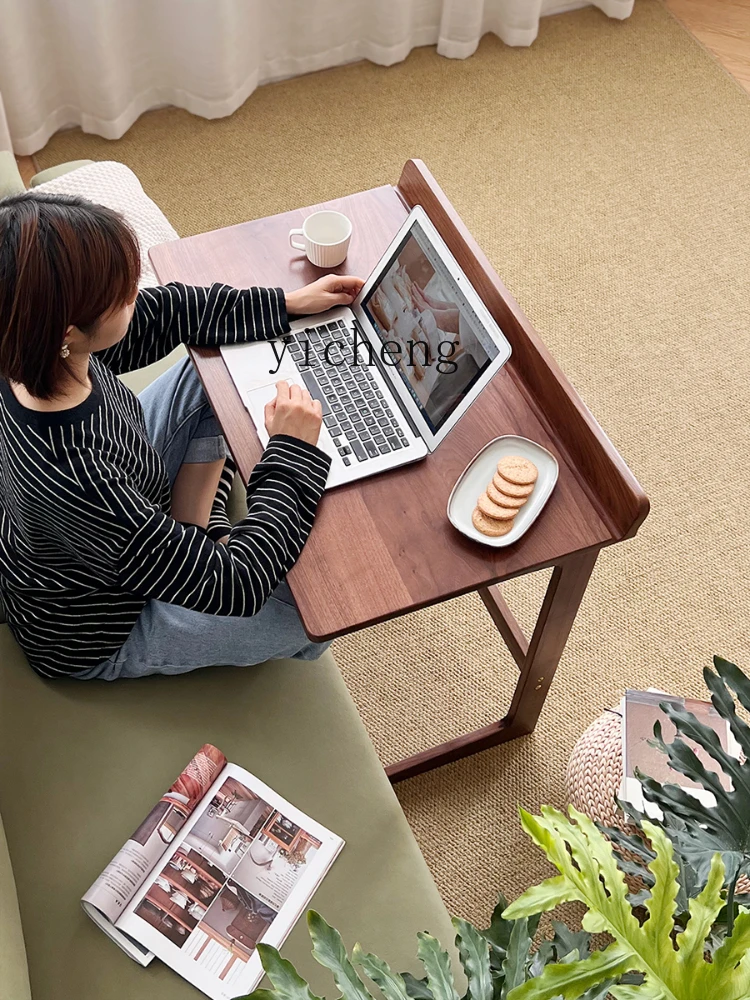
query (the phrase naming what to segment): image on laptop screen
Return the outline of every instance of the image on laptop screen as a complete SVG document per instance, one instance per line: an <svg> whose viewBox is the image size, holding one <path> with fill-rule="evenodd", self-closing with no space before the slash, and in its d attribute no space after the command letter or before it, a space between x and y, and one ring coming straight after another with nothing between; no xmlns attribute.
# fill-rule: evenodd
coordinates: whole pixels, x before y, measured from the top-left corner
<svg viewBox="0 0 750 1000"><path fill-rule="evenodd" d="M382 277L362 302L362 306L387 351L383 356L386 367L396 367L432 432L437 431L499 352L498 346L486 331L419 225L415 224L395 252Z"/></svg>

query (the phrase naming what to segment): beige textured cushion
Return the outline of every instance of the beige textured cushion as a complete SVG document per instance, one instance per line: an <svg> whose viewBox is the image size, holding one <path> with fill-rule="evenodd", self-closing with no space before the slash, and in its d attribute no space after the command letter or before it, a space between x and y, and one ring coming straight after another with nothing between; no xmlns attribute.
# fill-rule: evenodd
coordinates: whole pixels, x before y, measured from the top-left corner
<svg viewBox="0 0 750 1000"><path fill-rule="evenodd" d="M141 287L159 284L148 257L148 251L152 246L179 238L176 232L155 202L146 195L136 174L123 164L113 161L94 162L63 174L34 188L35 192L78 195L122 213L133 227L139 239L142 266Z"/></svg>
<svg viewBox="0 0 750 1000"><path fill-rule="evenodd" d="M591 818L611 827L622 827L624 818L616 803L623 774L622 741L622 720L619 710L612 709L603 713L586 729L573 748L566 771L566 789L568 802Z"/></svg>

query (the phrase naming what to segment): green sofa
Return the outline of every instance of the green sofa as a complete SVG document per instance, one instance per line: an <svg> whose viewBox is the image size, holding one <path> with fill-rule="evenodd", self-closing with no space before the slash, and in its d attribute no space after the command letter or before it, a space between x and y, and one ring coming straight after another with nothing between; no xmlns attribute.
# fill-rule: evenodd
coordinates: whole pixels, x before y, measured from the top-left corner
<svg viewBox="0 0 750 1000"><path fill-rule="evenodd" d="M16 163L13 153L6 150L0 150L0 198L23 192L26 189ZM35 187L80 167L95 162L87 159L82 159L55 166L37 173L31 178L30 186Z"/></svg>
<svg viewBox="0 0 750 1000"><path fill-rule="evenodd" d="M174 678L154 677L116 682L45 681L33 673L5 624L0 630L0 1000L186 1000L199 995L193 987L156 960L145 970L126 957L83 913L78 900L197 749L210 741L348 842L316 894L312 905L341 931L349 948L358 940L397 968L416 971L416 932L427 929L447 944L454 939L451 924L425 863L330 652L313 664L286 660L248 668L217 667ZM333 995L332 980L312 959L305 924L301 920L282 949L319 992ZM156 365L123 378L136 392L176 359L181 349ZM0 193L3 189L3 167L0 163Z"/></svg>

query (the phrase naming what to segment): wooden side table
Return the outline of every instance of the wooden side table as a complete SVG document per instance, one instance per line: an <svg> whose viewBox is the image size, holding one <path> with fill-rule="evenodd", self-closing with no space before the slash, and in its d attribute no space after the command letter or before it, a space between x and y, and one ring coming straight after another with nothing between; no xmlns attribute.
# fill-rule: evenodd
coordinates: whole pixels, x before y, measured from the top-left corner
<svg viewBox="0 0 750 1000"><path fill-rule="evenodd" d="M307 632L314 641L327 640L472 591L478 592L520 669L518 683L506 717L387 767L391 780L400 780L529 733L534 729L600 549L633 536L649 511L649 500L605 434L554 361L423 163L409 160L396 186L387 185L318 205L164 244L150 251L159 279L206 285L216 280L241 287L254 284L297 288L323 273L303 257L290 257L287 232L314 211L330 207L346 213L355 224L349 257L336 271L367 277L414 204L422 205L512 345L513 355L435 452L421 462L330 491L321 502L314 530L288 579ZM462 469L487 441L506 432L526 436L552 451L560 465L558 484L540 518L514 546L497 549L485 547L459 534L446 519L447 498ZM241 474L247 480L263 449L218 349L191 349L190 353ZM547 567L554 568L534 631L527 639L499 592L499 582Z"/></svg>

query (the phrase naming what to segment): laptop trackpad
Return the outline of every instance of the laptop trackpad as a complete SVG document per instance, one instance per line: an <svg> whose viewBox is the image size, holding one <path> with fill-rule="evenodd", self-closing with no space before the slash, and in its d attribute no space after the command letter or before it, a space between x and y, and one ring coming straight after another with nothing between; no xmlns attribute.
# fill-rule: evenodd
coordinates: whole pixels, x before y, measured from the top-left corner
<svg viewBox="0 0 750 1000"><path fill-rule="evenodd" d="M273 387L278 380L299 380L299 372L286 346L279 341L270 342L236 345L223 348L222 353L231 375L241 392L245 392L269 385Z"/></svg>
<svg viewBox="0 0 750 1000"><path fill-rule="evenodd" d="M265 405L277 397L275 383L249 391L245 395L245 404L249 412L257 431L259 439L264 447L268 444L269 436L265 424ZM331 456L334 460L334 465L340 462L338 451L331 440L327 428L323 424L317 446ZM288 380L300 385L304 389L304 384L299 374L295 369L295 377Z"/></svg>
<svg viewBox="0 0 750 1000"><path fill-rule="evenodd" d="M268 440L268 435L265 425L265 405L276 398L277 392L275 382L249 391L245 393L246 406L255 425L262 443L266 444ZM295 383L305 388L299 373L295 367L291 376L287 376L286 380L290 383Z"/></svg>

